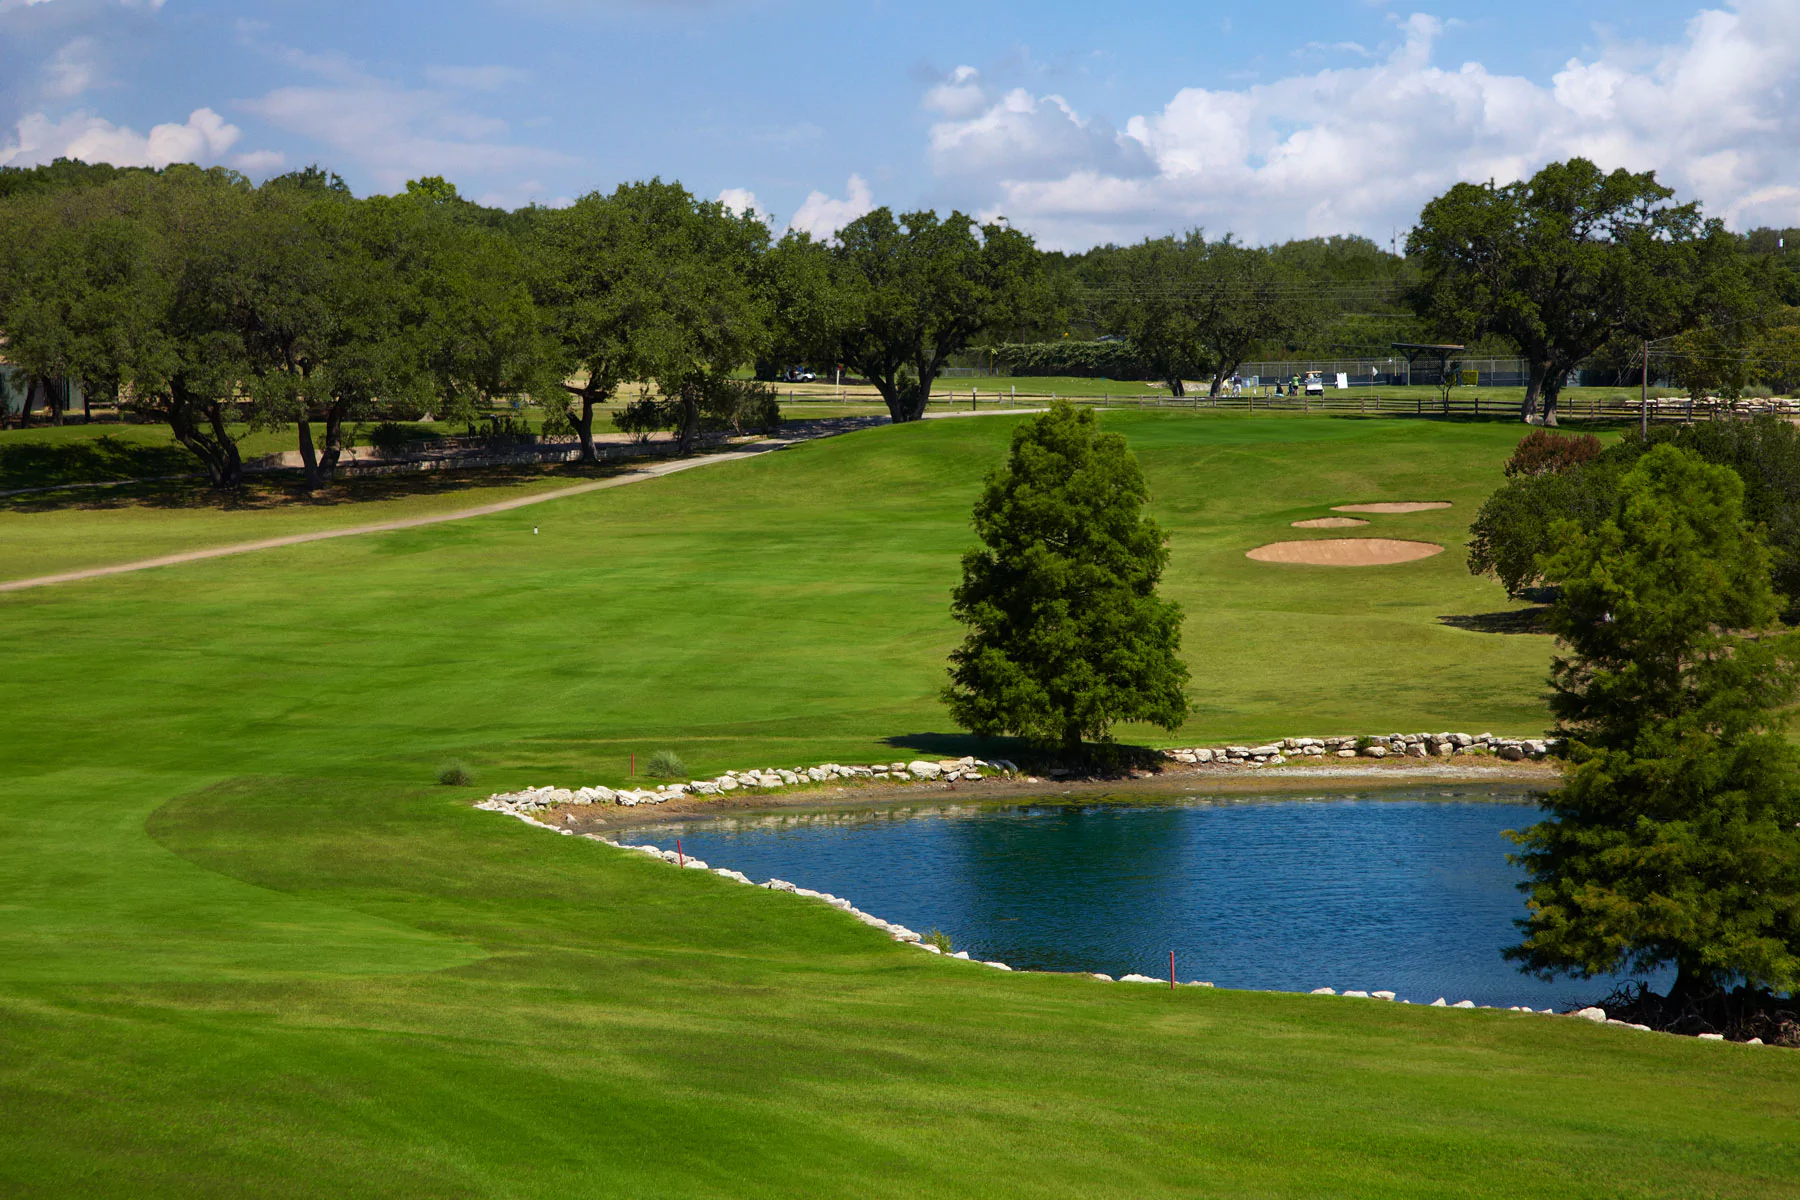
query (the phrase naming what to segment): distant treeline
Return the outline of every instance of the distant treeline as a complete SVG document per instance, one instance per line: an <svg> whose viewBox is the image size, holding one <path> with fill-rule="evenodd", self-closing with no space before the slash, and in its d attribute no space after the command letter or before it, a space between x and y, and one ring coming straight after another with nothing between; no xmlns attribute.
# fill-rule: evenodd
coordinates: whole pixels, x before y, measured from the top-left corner
<svg viewBox="0 0 1800 1200"><path fill-rule="evenodd" d="M413 180L400 195L356 198L339 177L315 166L255 184L224 168L123 169L60 160L45 167L0 170L0 327L5 359L35 380L79 379L87 393L165 422L222 488L238 481L237 442L247 429L292 426L312 484L331 477L347 422L434 417L476 424L501 402L526 397L548 410L548 429L575 432L590 456L596 407L623 398L630 429L673 428L687 448L706 430L764 427L776 418L771 391L741 379L747 366L766 379L785 363L840 367L875 384L895 421L918 419L943 368L972 350L988 350L1011 371L1164 380L1177 395L1194 378L1216 391L1243 361L1269 356L1383 354L1391 341L1457 340L1478 354L1521 355L1531 363L1526 410L1554 417L1556 389L1577 361L1640 370L1645 352L1688 387L1723 394L1790 381L1800 360L1799 276L1768 230L1738 238L1644 174L1604 173L1578 159L1515 185L1459 185L1426 206L1401 255L1360 237L1316 238L1263 248L1195 231L1074 254L1046 253L1006 222L876 209L823 242L797 232L776 239L765 222L658 179L585 195L568 207L503 210L470 203L441 177Z"/></svg>

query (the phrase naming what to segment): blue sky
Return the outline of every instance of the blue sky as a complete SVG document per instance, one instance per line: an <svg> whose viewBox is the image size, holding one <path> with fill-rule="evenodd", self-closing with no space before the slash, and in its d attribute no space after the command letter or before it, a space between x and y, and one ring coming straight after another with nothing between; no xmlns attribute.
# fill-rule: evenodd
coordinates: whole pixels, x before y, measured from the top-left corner
<svg viewBox="0 0 1800 1200"><path fill-rule="evenodd" d="M1800 0L1745 0L1712 8L1666 0L1436 4L1427 9L1325 0L1187 4L735 2L731 0L444 0L431 4L292 0L231 4L201 0L0 0L0 162L28 164L66 153L121 162L220 161L256 177L317 161L342 173L359 192L396 190L408 176L446 174L470 196L502 204L553 202L656 174L823 234L875 203L1004 215L1050 244L1072 248L1196 225L1261 241L1327 232L1402 233L1422 202L1458 178L1512 177L1572 152L1659 174L1739 226L1800 220Z"/></svg>

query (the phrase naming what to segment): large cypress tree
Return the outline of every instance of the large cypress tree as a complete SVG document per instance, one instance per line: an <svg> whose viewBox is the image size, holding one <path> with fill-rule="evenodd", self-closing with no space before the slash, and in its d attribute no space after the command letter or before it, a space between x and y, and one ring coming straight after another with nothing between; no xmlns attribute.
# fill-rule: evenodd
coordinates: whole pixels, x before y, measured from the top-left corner
<svg viewBox="0 0 1800 1200"><path fill-rule="evenodd" d="M1550 621L1569 654L1554 659L1552 704L1572 759L1562 787L1541 802L1549 818L1515 836L1531 878L1523 940L1507 956L1544 976L1677 967L1670 1000L1689 1004L1734 981L1779 992L1800 985L1800 768L1785 735L1785 710L1797 695L1794 635L1768 632L1777 614L1766 549L1743 515L1743 487L1735 472L1664 444L1652 450L1621 478L1613 515L1588 533L1567 522L1557 532L1566 547L1542 560L1543 575L1563 589Z"/></svg>
<svg viewBox="0 0 1800 1200"><path fill-rule="evenodd" d="M964 579L954 594L953 613L970 628L963 645L951 654L951 681L944 694L957 723L981 735L1011 733L1057 744L1073 757L1086 737L1106 742L1117 721L1145 721L1173 731L1185 719L1187 670L1179 656L1181 608L1156 596L1156 586L1168 558L1164 534L1141 510L1148 494L1142 474L1122 435L1100 433L1094 412L1061 403L1015 430L1008 464L990 475L972 519L984 547L964 555Z"/></svg>

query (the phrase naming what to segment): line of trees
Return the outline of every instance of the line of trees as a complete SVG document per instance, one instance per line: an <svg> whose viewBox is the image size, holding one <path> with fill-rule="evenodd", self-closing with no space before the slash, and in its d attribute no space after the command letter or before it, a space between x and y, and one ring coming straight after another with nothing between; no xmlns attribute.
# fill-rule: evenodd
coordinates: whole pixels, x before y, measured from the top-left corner
<svg viewBox="0 0 1800 1200"><path fill-rule="evenodd" d="M91 393L165 422L221 489L240 482L238 442L247 430L293 426L310 487L333 478L348 422L435 417L472 423L493 413L497 401L526 396L547 409L550 428L571 428L592 460L595 412L629 383L652 384L618 419L629 429L674 429L685 453L706 429L770 423L773 393L739 377L746 365L815 360L841 363L876 383L895 421L918 420L942 366L978 338L1036 333L1053 313L1042 256L1030 238L1000 223L981 224L962 214L870 212L826 243L795 233L776 242L765 222L656 179L586 196L567 208L501 213L467 202L442 178L415 180L402 195L356 199L338 177L313 167L254 185L231 171L188 166L122 171L60 163L37 180L0 175L0 327L6 360L36 379L80 378Z"/></svg>
<svg viewBox="0 0 1800 1200"><path fill-rule="evenodd" d="M876 209L823 242L798 232L775 239L765 221L656 179L585 196L567 208L502 211L467 202L442 178L417 179L400 195L356 199L337 176L314 167L254 185L231 171L179 165L156 171L61 162L32 170L0 169L0 331L5 359L37 381L77 377L89 391L166 422L221 488L239 480L238 440L247 429L293 426L310 487L333 478L349 422L435 416L469 423L492 414L497 400L531 397L594 458L594 415L630 384L648 385L618 420L628 429L674 429L686 451L705 430L768 423L773 395L741 378L803 361L842 367L874 384L896 422L920 418L937 378L954 358L980 346L1050 360L1028 347L1105 335L1178 395L1197 377L1215 394L1247 358L1344 340L1378 349L1394 334L1456 338L1532 361L1523 416L1553 423L1560 380L1576 362L1610 357L1632 363L1649 342L1696 388L1741 387L1752 373L1800 384L1800 275L1761 233L1739 238L1643 173L1603 172L1579 158L1508 186L1460 184L1426 206L1401 258L1361 238L1321 238L1259 248L1197 230L1073 255L1045 252L1003 220Z"/></svg>

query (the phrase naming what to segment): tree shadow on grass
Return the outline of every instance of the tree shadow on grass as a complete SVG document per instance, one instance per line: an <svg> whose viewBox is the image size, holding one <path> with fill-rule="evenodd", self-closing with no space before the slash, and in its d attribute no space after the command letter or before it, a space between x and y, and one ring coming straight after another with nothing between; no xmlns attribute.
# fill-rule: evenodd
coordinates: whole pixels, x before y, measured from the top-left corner
<svg viewBox="0 0 1800 1200"><path fill-rule="evenodd" d="M194 458L180 446L133 443L107 435L87 440L49 443L37 442L0 443L0 490L110 481L192 473L199 468Z"/></svg>
<svg viewBox="0 0 1800 1200"><path fill-rule="evenodd" d="M347 476L312 492L303 489L299 472L250 473L234 492L218 492L201 479L147 481L103 489L81 488L0 498L0 511L34 512L144 508L237 511L296 507L326 508L510 487L540 481L578 483L610 476L640 465L634 460L619 460L591 466L577 463L507 465L375 475ZM184 474L198 465L185 451L179 451L179 468Z"/></svg>
<svg viewBox="0 0 1800 1200"><path fill-rule="evenodd" d="M1546 622L1551 607L1545 606L1478 614L1444 615L1438 618L1439 622L1451 627L1479 633L1508 634L1549 634Z"/></svg>

